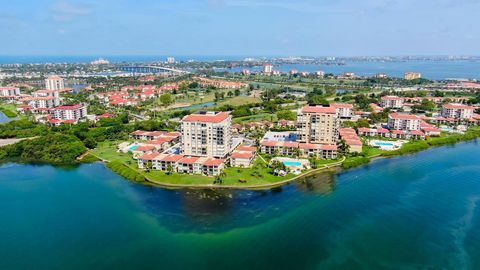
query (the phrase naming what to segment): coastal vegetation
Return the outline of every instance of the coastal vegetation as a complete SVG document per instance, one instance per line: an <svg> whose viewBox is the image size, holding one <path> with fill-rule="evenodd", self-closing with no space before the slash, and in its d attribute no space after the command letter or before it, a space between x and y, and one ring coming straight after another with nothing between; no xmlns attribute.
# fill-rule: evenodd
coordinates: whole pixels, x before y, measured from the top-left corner
<svg viewBox="0 0 480 270"><path fill-rule="evenodd" d="M86 151L86 148L82 142L76 137L71 135L57 134L51 134L31 139L23 140L15 144L6 146L0 148L0 161L8 161L24 163L46 163L56 165L69 165L78 163L77 158Z"/></svg>
<svg viewBox="0 0 480 270"><path fill-rule="evenodd" d="M132 181L138 182L142 182L145 181L145 177L136 170L127 166L120 161L114 161L107 163L107 165L106 166L114 172Z"/></svg>
<svg viewBox="0 0 480 270"><path fill-rule="evenodd" d="M14 118L18 116L15 110L15 106L14 105L6 104L0 104L0 110L3 114L9 118Z"/></svg>

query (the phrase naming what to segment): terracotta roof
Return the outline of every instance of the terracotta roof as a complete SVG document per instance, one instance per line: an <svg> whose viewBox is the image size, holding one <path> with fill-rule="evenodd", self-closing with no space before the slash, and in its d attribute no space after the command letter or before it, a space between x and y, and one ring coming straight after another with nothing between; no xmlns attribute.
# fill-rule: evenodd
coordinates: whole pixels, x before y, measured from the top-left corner
<svg viewBox="0 0 480 270"><path fill-rule="evenodd" d="M223 159L218 159L213 158L209 159L202 164L205 166L213 166L217 167L223 164L226 161Z"/></svg>
<svg viewBox="0 0 480 270"><path fill-rule="evenodd" d="M417 116L412 114L400 113L392 113L388 116L393 119L410 120L419 120L421 119Z"/></svg>
<svg viewBox="0 0 480 270"><path fill-rule="evenodd" d="M249 159L254 155L253 152L247 151L236 151L232 153L231 158L236 159Z"/></svg>
<svg viewBox="0 0 480 270"><path fill-rule="evenodd" d="M156 158L156 157L160 155L160 153L156 152L152 152L154 153L150 153L140 156L139 159L144 160L152 160Z"/></svg>
<svg viewBox="0 0 480 270"><path fill-rule="evenodd" d="M165 157L161 158L161 161L170 162L176 162L180 160L185 157L183 155L173 154L171 155L169 155Z"/></svg>
<svg viewBox="0 0 480 270"><path fill-rule="evenodd" d="M302 110L303 113L321 113L334 114L336 113L336 109L334 107L330 107L312 106L304 106Z"/></svg>
<svg viewBox="0 0 480 270"><path fill-rule="evenodd" d="M458 109L469 110L473 110L474 108L475 107L464 105L465 104L452 103L448 103L450 104L445 104L444 103L443 108L450 109Z"/></svg>
<svg viewBox="0 0 480 270"><path fill-rule="evenodd" d="M200 158L198 157L184 157L177 162L187 164L192 164L196 163L196 161Z"/></svg>
<svg viewBox="0 0 480 270"><path fill-rule="evenodd" d="M258 149L256 147L252 146L240 146L235 150L242 151L247 151L254 152Z"/></svg>
<svg viewBox="0 0 480 270"><path fill-rule="evenodd" d="M145 145L140 145L142 146L138 146L138 147L132 151L136 151L134 152L139 151L144 152L153 150L154 148L153 146Z"/></svg>
<svg viewBox="0 0 480 270"><path fill-rule="evenodd" d="M322 150L337 150L337 145L330 145L322 144L321 147Z"/></svg>
<svg viewBox="0 0 480 270"><path fill-rule="evenodd" d="M186 116L181 120L184 122L198 122L215 123L219 123L229 118L230 114L227 112L219 112L215 114L193 114Z"/></svg>
<svg viewBox="0 0 480 270"><path fill-rule="evenodd" d="M79 109L83 107L81 104L77 104L75 105L68 105L60 106L53 109L57 110L72 110Z"/></svg>
<svg viewBox="0 0 480 270"><path fill-rule="evenodd" d="M330 104L330 107L341 108L353 109L353 105L352 104L342 103L334 103Z"/></svg>
<svg viewBox="0 0 480 270"><path fill-rule="evenodd" d="M380 98L383 100L403 100L403 98L396 96L384 96Z"/></svg>

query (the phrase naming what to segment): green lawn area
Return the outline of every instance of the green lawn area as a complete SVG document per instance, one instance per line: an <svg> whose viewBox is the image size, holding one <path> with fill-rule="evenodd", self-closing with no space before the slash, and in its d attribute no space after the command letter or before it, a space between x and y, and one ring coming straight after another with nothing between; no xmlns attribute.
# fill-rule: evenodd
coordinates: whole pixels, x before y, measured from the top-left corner
<svg viewBox="0 0 480 270"><path fill-rule="evenodd" d="M130 154L117 152L118 141L109 141L99 143L95 149L91 150L92 154L102 159L110 162L114 161L118 161L124 164L138 172L154 182L169 184L198 185L204 185L213 184L215 178L201 175L194 175L174 173L170 174L163 172L153 170L149 172L144 171L137 168L136 161L132 158ZM266 165L259 157L253 163L251 168L243 168L229 167L224 170L226 175L223 181L223 185L242 186L269 184L275 183L295 177L293 174L289 174L283 177L276 176L270 173L270 169ZM337 162L339 160L317 160L317 166L325 165ZM246 180L246 183L239 182L239 180Z"/></svg>
<svg viewBox="0 0 480 270"><path fill-rule="evenodd" d="M247 96L238 96L228 99L227 99L218 103L219 106L224 105L228 105L237 106L255 103L259 103L263 101L259 98Z"/></svg>
<svg viewBox="0 0 480 270"><path fill-rule="evenodd" d="M362 151L367 157L376 156L383 154L385 151L380 149L380 148L371 147L366 145L363 145Z"/></svg>
<svg viewBox="0 0 480 270"><path fill-rule="evenodd" d="M2 111L7 117L12 118L17 117L18 115L16 111L16 106L12 104L0 104L0 111Z"/></svg>
<svg viewBox="0 0 480 270"><path fill-rule="evenodd" d="M130 155L130 154L119 152L117 152L117 145L121 142L113 141L106 141L104 142L100 142L95 149L91 150L91 153L100 158L104 160L110 161L114 161L116 160L126 164L130 166L133 164L133 166L136 166L136 163Z"/></svg>
<svg viewBox="0 0 480 270"><path fill-rule="evenodd" d="M264 120L273 121L273 122L277 121L277 118L275 114L263 113L259 114L249 116L234 118L233 121L235 123L239 123L255 121L260 121Z"/></svg>

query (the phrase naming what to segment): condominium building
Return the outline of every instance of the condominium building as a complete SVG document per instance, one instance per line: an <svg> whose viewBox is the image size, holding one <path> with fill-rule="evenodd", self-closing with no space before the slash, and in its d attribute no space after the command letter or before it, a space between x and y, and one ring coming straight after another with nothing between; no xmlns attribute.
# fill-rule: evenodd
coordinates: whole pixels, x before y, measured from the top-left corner
<svg viewBox="0 0 480 270"><path fill-rule="evenodd" d="M21 93L19 88L17 87L0 87L0 99L6 99L13 100L19 98Z"/></svg>
<svg viewBox="0 0 480 270"><path fill-rule="evenodd" d="M336 108L334 107L306 106L299 110L297 116L297 126L298 140L299 142L324 144L335 145L338 140L340 123Z"/></svg>
<svg viewBox="0 0 480 270"><path fill-rule="evenodd" d="M353 106L352 104L340 103L333 103L329 106L336 109L337 116L341 119L351 119L353 116Z"/></svg>
<svg viewBox="0 0 480 270"><path fill-rule="evenodd" d="M265 64L264 67L264 73L272 73L273 71L273 65L269 64Z"/></svg>
<svg viewBox="0 0 480 270"><path fill-rule="evenodd" d="M56 75L52 76L50 76L45 79L45 85L47 90L50 90L61 91L65 89L64 81L63 78L60 77Z"/></svg>
<svg viewBox="0 0 480 270"><path fill-rule="evenodd" d="M465 105L464 104L454 103L450 103L448 104L444 104L442 108L442 116L447 118L464 119L469 119L473 117L474 113L474 107Z"/></svg>
<svg viewBox="0 0 480 270"><path fill-rule="evenodd" d="M382 108L399 109L403 107L404 102L403 98L396 96L384 96L380 98L382 99L381 100L380 104Z"/></svg>
<svg viewBox="0 0 480 270"><path fill-rule="evenodd" d="M422 74L417 72L407 72L404 74L404 78L405 80L409 80L420 79L422 76Z"/></svg>
<svg viewBox="0 0 480 270"><path fill-rule="evenodd" d="M82 104L77 104L75 105L69 105L61 106L57 107L52 110L52 118L57 120L71 122L76 122L81 119L87 116L87 106Z"/></svg>
<svg viewBox="0 0 480 270"><path fill-rule="evenodd" d="M29 106L33 109L49 109L60 105L60 103L59 92L54 90L39 90L32 93L32 97L29 100Z"/></svg>
<svg viewBox="0 0 480 270"><path fill-rule="evenodd" d="M182 119L182 150L184 155L191 156L216 157L221 158L227 156L230 152L232 147L231 136L231 115L227 112L200 111L200 112L186 116Z"/></svg>
<svg viewBox="0 0 480 270"><path fill-rule="evenodd" d="M417 116L412 114L398 113L391 113L388 118L388 125L389 129L396 130L405 130L409 131L416 130L420 130L421 119Z"/></svg>

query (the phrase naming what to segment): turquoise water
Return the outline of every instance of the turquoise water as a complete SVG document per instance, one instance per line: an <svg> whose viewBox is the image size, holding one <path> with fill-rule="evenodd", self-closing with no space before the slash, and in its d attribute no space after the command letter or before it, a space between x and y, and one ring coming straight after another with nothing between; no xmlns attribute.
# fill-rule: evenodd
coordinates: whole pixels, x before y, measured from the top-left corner
<svg viewBox="0 0 480 270"><path fill-rule="evenodd" d="M386 146L393 147L393 143L387 142L383 142L377 141L373 143L375 144L373 145L380 146Z"/></svg>
<svg viewBox="0 0 480 270"><path fill-rule="evenodd" d="M302 163L301 165L301 162L289 161L283 161L283 164L286 166L292 166L301 167Z"/></svg>
<svg viewBox="0 0 480 270"><path fill-rule="evenodd" d="M480 145L473 142L434 149L404 157L378 160L368 166L336 174L325 173L301 182L270 191L173 191L132 184L112 173L101 164L90 164L70 169L39 166L8 164L0 167L0 269L273 269L480 269Z"/></svg>
<svg viewBox="0 0 480 270"><path fill-rule="evenodd" d="M139 147L139 145L134 145L130 147L129 148L128 150L130 151L133 151Z"/></svg>

